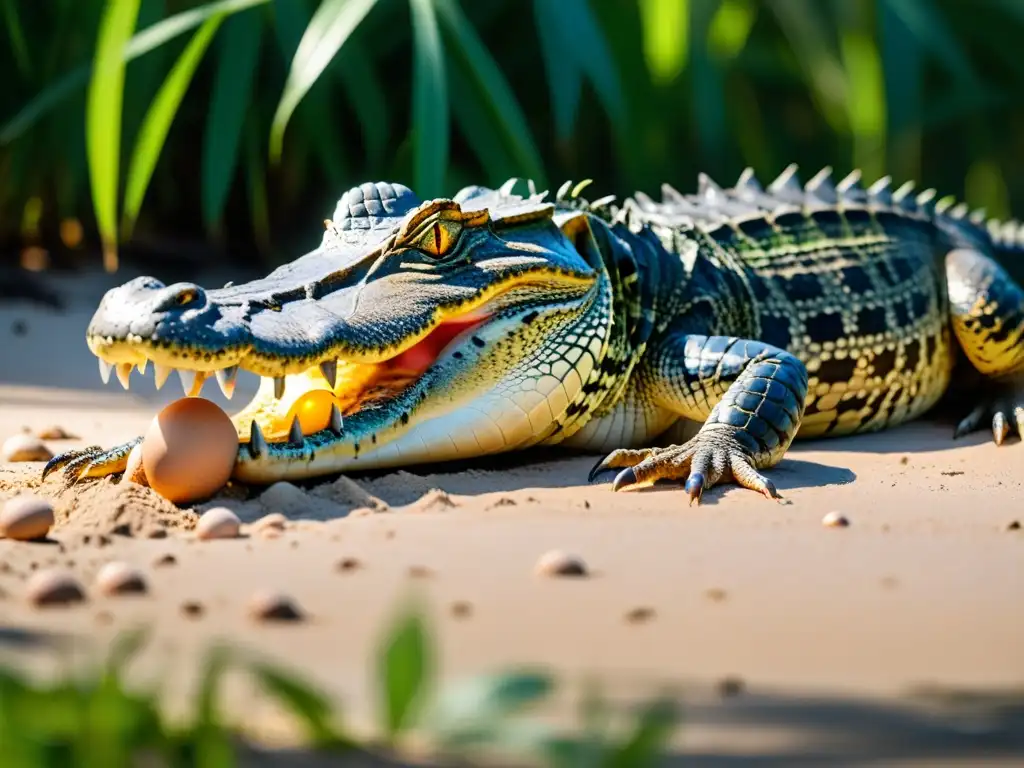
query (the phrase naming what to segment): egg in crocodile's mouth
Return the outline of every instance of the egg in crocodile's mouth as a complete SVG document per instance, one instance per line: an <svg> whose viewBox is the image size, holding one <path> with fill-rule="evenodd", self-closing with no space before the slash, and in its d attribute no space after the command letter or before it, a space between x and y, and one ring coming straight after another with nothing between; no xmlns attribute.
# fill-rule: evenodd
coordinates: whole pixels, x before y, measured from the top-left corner
<svg viewBox="0 0 1024 768"><path fill-rule="evenodd" d="M253 400L233 417L241 440L249 440L252 422L257 423L264 438L271 442L296 439L298 430L305 436L334 425L337 429L344 417L365 409L381 405L397 397L420 378L448 349L464 342L472 330L487 322L492 314L479 310L444 320L413 345L390 358L374 363L338 360L326 365L315 365L301 373L272 378L262 377L259 390ZM225 396L232 398L239 366L235 366L210 372L162 366L153 363L156 388L161 389L172 371L177 373L186 396L199 397L207 378L215 378ZM100 374L106 384L113 371L125 389L129 388L132 371L136 369L144 375L149 368L148 358L139 363L110 363L99 357Z"/></svg>

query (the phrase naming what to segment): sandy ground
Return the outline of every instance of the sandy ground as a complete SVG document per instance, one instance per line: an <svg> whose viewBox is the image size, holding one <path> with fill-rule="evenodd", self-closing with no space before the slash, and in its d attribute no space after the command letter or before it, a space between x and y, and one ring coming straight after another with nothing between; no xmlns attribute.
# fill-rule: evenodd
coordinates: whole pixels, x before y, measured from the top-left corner
<svg viewBox="0 0 1024 768"><path fill-rule="evenodd" d="M686 764L829 764L1009 765L1024 760L1024 533L1010 524L1024 519L1024 448L1015 441L999 449L982 435L953 443L948 425L926 420L878 435L798 445L772 475L787 502L780 505L733 486L709 492L701 506L688 509L678 488L612 494L609 483L585 483L593 457L529 453L459 467L433 467L298 487L288 485L214 501L234 507L245 522L275 510L290 517L283 536L197 543L188 532L195 514L164 503L146 488L103 480L64 490L57 479L38 484L40 464L0 464L0 501L27 487L54 500L61 520L48 543L0 542L0 657L31 669L54 668L53 642L87 659L119 630L146 624L154 637L138 664L138 675L164 679L172 703L189 691L199 656L214 640L226 639L289 664L337 699L350 723L366 726L376 715L372 660L381 631L404 599L416 595L431 613L442 674L446 681L520 662L552 666L566 686L550 717L571 722L573 698L585 679L597 678L611 697L628 702L677 685L687 718L676 745ZM127 439L142 432L159 404L180 396L172 380L161 394L137 376L131 394L101 383L82 336L106 280L58 280L73 301L60 315L23 304L0 304L0 437L57 423L78 439L50 442L52 450ZM79 607L34 609L23 598L25 580L39 567L68 567L89 584L100 566L114 558L142 566L151 583L146 597L105 598L94 593ZM246 599L260 587L288 592L309 613L308 621L275 628L256 624L246 616ZM546 579L533 575L536 559L553 547L577 553L592 568L589 579ZM239 682L227 698L249 724L276 720ZM822 515L839 510L853 523L844 529L822 527ZM382 512L359 511L363 492L381 501ZM197 617L182 611L192 601L204 608ZM253 391L254 381L244 381L235 400ZM214 386L204 393L226 406Z"/></svg>

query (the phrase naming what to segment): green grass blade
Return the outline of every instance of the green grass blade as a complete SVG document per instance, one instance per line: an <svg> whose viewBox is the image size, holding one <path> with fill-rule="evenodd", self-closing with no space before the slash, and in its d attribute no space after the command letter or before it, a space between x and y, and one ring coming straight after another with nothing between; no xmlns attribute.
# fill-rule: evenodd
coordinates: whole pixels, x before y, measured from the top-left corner
<svg viewBox="0 0 1024 768"><path fill-rule="evenodd" d="M259 59L263 21L256 13L240 13L227 20L225 24L203 141L201 197L204 222L208 230L213 228L221 216L238 162L240 141L252 95L254 79Z"/></svg>
<svg viewBox="0 0 1024 768"><path fill-rule="evenodd" d="M366 151L366 164L373 168L380 168L386 160L390 122L387 95L387 90L375 72L369 51L353 39L346 42L344 53L336 58L330 69L336 72L359 122Z"/></svg>
<svg viewBox="0 0 1024 768"><path fill-rule="evenodd" d="M921 2L921 0L885 0L886 5L901 18L906 26L920 41L922 46L930 50L943 64L952 76L958 79L961 87L969 87L977 81L976 75L966 52L961 45L957 35L950 27L945 19L932 3Z"/></svg>
<svg viewBox="0 0 1024 768"><path fill-rule="evenodd" d="M376 0L324 0L314 14L296 50L282 95L272 122L270 137L270 156L275 163L280 159L285 129L297 106L353 32L376 4Z"/></svg>
<svg viewBox="0 0 1024 768"><path fill-rule="evenodd" d="M412 107L413 173L414 183L417 193L426 198L438 196L443 193L449 154L449 108L445 64L436 11L433 0L410 0L414 37L413 103Z"/></svg>
<svg viewBox="0 0 1024 768"><path fill-rule="evenodd" d="M669 741L679 722L679 715L675 702L669 699L655 701L647 705L639 716L633 732L602 762L605 768L638 768L642 766L654 766L663 760Z"/></svg>
<svg viewBox="0 0 1024 768"><path fill-rule="evenodd" d="M590 80L603 107L613 121L620 126L624 126L627 118L623 91L616 67L600 27L587 0L560 0L554 4L559 7L564 25L562 29L564 41L575 49L577 61Z"/></svg>
<svg viewBox="0 0 1024 768"><path fill-rule="evenodd" d="M133 36L123 50L124 61L128 62L146 54L182 34L197 27L211 17L222 13L227 15L269 2L271 0L220 0L175 15L145 29ZM45 89L24 107L0 129L0 145L8 144L22 135L44 115L79 88L88 82L92 68L88 66L82 66L72 71Z"/></svg>
<svg viewBox="0 0 1024 768"><path fill-rule="evenodd" d="M546 0L534 0L534 17L547 76L556 135L559 140L566 141L571 137L575 126L580 100L583 76L580 66L572 55L566 55L562 40L558 31L557 4Z"/></svg>
<svg viewBox="0 0 1024 768"><path fill-rule="evenodd" d="M125 44L133 32L139 9L139 0L109 0L100 25L93 71L88 94L86 137L93 204L104 248L104 267L112 273L117 267L117 206L120 168L119 161L125 62L122 53Z"/></svg>
<svg viewBox="0 0 1024 768"><path fill-rule="evenodd" d="M639 7L642 24L644 57L652 79L659 84L668 84L675 80L685 68L688 54L690 4L689 0L640 0Z"/></svg>
<svg viewBox="0 0 1024 768"><path fill-rule="evenodd" d="M422 705L431 674L431 662L425 625L419 613L410 613L400 617L397 623L384 639L383 652L379 660L380 688L384 695L384 729L392 739L411 724L418 708Z"/></svg>
<svg viewBox="0 0 1024 768"><path fill-rule="evenodd" d="M853 165L861 169L868 178L878 178L886 173L885 144L887 123L882 61L864 6L852 5L844 7L847 21L840 30L840 48L847 75L849 99L847 106L849 122L853 136Z"/></svg>
<svg viewBox="0 0 1024 768"><path fill-rule="evenodd" d="M250 669L264 689L290 710L295 718L305 729L309 738L315 747L335 746L345 743L336 733L331 721L333 713L329 700L321 693L294 676L263 662L255 662L250 665Z"/></svg>
<svg viewBox="0 0 1024 768"><path fill-rule="evenodd" d="M32 70L31 60L25 35L15 0L1 0L0 7L2 11L2 17L7 31L15 61L22 77L27 79L30 75Z"/></svg>
<svg viewBox="0 0 1024 768"><path fill-rule="evenodd" d="M448 52L457 58L456 65L474 88L473 98L481 104L490 119L490 131L497 133L518 167L517 176L532 178L542 187L545 183L542 160L531 134L524 114L500 68L467 19L455 0L438 0L437 7L440 21L449 41Z"/></svg>
<svg viewBox="0 0 1024 768"><path fill-rule="evenodd" d="M206 19L180 56L155 97L144 119L132 158L128 176L124 206L125 234L129 236L136 220L153 172L179 105L205 52L224 19L224 13Z"/></svg>

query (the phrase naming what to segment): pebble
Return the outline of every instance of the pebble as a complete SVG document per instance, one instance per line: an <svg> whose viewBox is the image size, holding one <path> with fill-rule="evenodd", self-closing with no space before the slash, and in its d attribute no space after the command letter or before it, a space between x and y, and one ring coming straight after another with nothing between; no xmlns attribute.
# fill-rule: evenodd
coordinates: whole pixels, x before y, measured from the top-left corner
<svg viewBox="0 0 1024 768"><path fill-rule="evenodd" d="M171 553L167 553L157 557L154 561L152 565L159 567L175 565L177 561L176 557Z"/></svg>
<svg viewBox="0 0 1024 768"><path fill-rule="evenodd" d="M70 604L86 601L85 592L77 579L68 571L53 569L48 569L35 572L26 584L26 598L32 604L39 607Z"/></svg>
<svg viewBox="0 0 1024 768"><path fill-rule="evenodd" d="M349 572L354 571L360 568L361 564L359 560L352 557L348 557L339 561L336 566L336 570L344 572Z"/></svg>
<svg viewBox="0 0 1024 768"><path fill-rule="evenodd" d="M148 587L144 574L138 569L124 562L112 561L103 566L96 577L96 584L101 593L108 596L131 594L144 594L148 592Z"/></svg>
<svg viewBox="0 0 1024 768"><path fill-rule="evenodd" d="M50 502L43 498L29 494L21 494L8 500L0 513L0 537L23 541L39 540L46 537L55 522L54 510Z"/></svg>
<svg viewBox="0 0 1024 768"><path fill-rule="evenodd" d="M195 527L195 534L198 539L202 540L225 539L238 537L240 532L241 524L240 520L234 512L225 507L213 507L202 514Z"/></svg>
<svg viewBox="0 0 1024 768"><path fill-rule="evenodd" d="M181 604L181 610L184 615L191 618L198 618L202 616L205 611L204 605L196 601L187 601Z"/></svg>
<svg viewBox="0 0 1024 768"><path fill-rule="evenodd" d="M578 557L559 550L552 550L541 556L535 567L535 571L538 575L547 576L587 576L587 568L584 562Z"/></svg>
<svg viewBox="0 0 1024 768"><path fill-rule="evenodd" d="M451 605L450 609L453 616L461 619L470 617L473 612L473 605L467 601L456 601Z"/></svg>
<svg viewBox="0 0 1024 768"><path fill-rule="evenodd" d="M830 512L822 518L822 525L826 527L847 527L850 525L850 521L844 516L837 512Z"/></svg>
<svg viewBox="0 0 1024 768"><path fill-rule="evenodd" d="M1014 531L1021 530L1022 526L1020 522L1015 519L1008 524L1006 529L1009 531Z"/></svg>
<svg viewBox="0 0 1024 768"><path fill-rule="evenodd" d="M300 621L304 619L304 614L292 598L284 594L270 591L260 591L253 594L248 601L248 610L250 617L258 621Z"/></svg>
<svg viewBox="0 0 1024 768"><path fill-rule="evenodd" d="M125 479L143 486L149 486L143 463L142 448L141 442L134 446L129 454L124 474Z"/></svg>
<svg viewBox="0 0 1024 768"><path fill-rule="evenodd" d="M53 425L37 431L36 435L39 439L46 440L68 440L77 439L75 435L70 434L59 425Z"/></svg>
<svg viewBox="0 0 1024 768"><path fill-rule="evenodd" d="M26 462L47 461L53 457L52 453L40 439L31 434L16 434L7 439L0 448L0 461L9 462Z"/></svg>
<svg viewBox="0 0 1024 768"><path fill-rule="evenodd" d="M625 616L626 621L630 623L643 623L653 619L656 613L653 608L645 606L638 606L628 611Z"/></svg>
<svg viewBox="0 0 1024 768"><path fill-rule="evenodd" d="M274 512L263 516L253 522L251 525L252 530L256 531L260 531L268 529L275 529L282 532L285 529L288 519L285 515L279 512Z"/></svg>

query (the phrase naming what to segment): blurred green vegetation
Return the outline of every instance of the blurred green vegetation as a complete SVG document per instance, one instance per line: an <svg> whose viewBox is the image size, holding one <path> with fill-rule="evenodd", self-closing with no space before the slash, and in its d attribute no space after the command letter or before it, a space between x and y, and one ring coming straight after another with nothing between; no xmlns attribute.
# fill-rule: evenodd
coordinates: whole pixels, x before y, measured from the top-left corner
<svg viewBox="0 0 1024 768"><path fill-rule="evenodd" d="M556 680L547 670L525 666L455 682L437 691L435 644L423 611L412 604L400 609L379 640L374 680L380 715L373 740L359 741L345 730L340 713L325 694L290 671L240 649L216 644L204 659L193 703L184 717L168 717L157 688L133 685L130 664L148 640L148 631L123 632L114 643L107 661L83 674L71 674L43 683L10 667L0 667L0 749L4 768L170 766L221 768L254 763L246 759L268 735L241 715L224 711L220 691L229 673L244 672L297 728L299 743L286 753L262 750L264 759L255 764L291 765L300 754L320 757L321 761L302 760L303 765L405 765L405 756L422 765L474 765L480 757L519 758L514 764L575 768L643 768L661 763L682 720L674 697L658 697L622 713L589 686L580 701L580 720L574 733L555 729L530 715L556 692Z"/></svg>
<svg viewBox="0 0 1024 768"><path fill-rule="evenodd" d="M842 173L859 166L869 181L886 173L965 198L1000 218L1024 209L1024 3L1019 0L218 0L204 3L181 0L0 0L5 40L0 50L0 242L15 247L107 244L108 267L118 243L163 240L209 242L237 257L285 261L315 243L317 226L347 186L383 178L410 184L423 198L443 194L469 183L498 184L512 176L533 177L543 189L567 178L594 178L594 196L656 190L663 181L691 190L698 170L730 182L747 164L767 178L796 161L809 175L827 163Z"/></svg>

